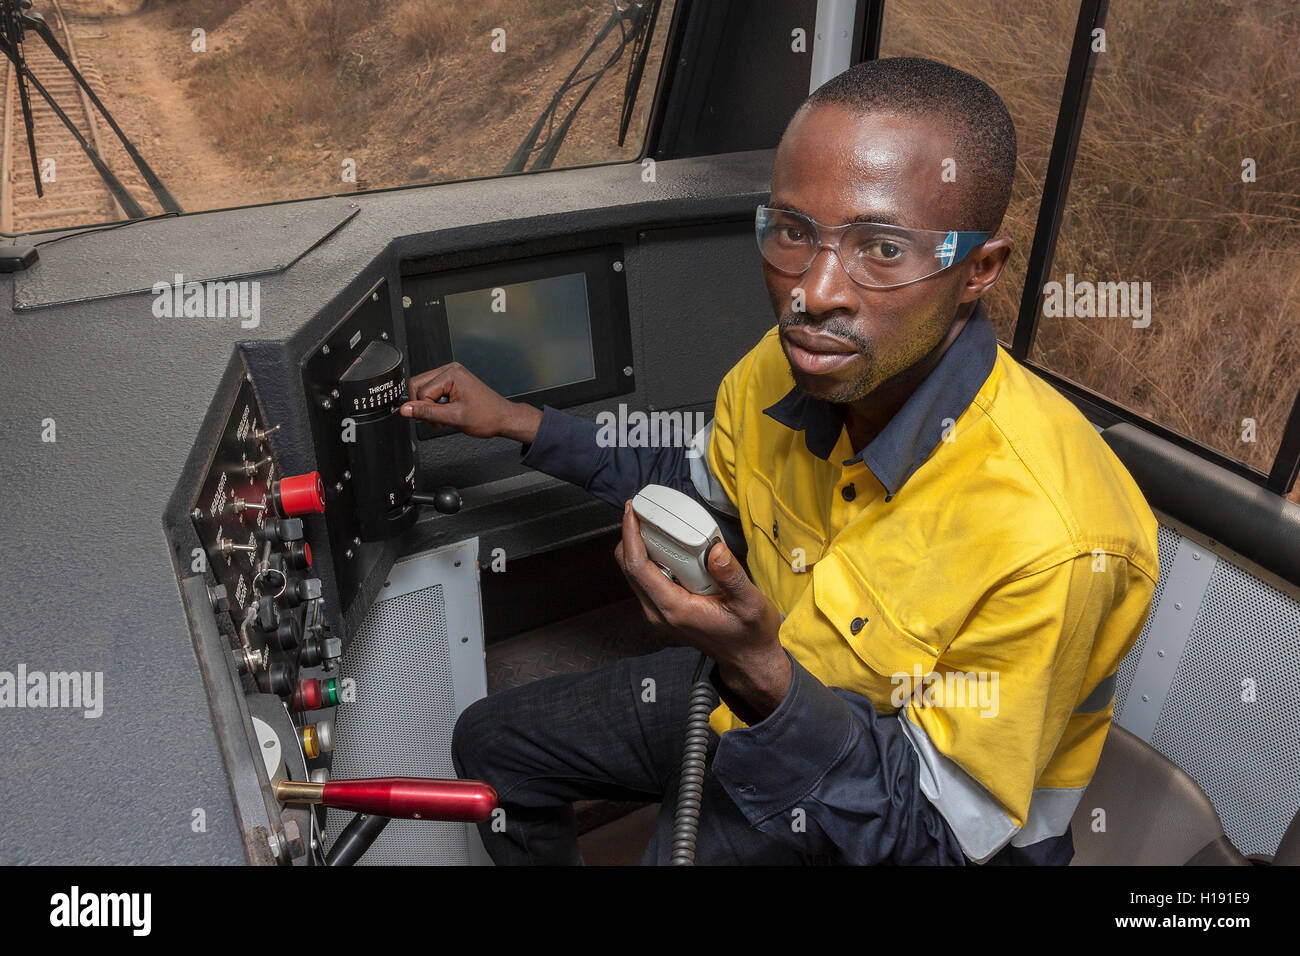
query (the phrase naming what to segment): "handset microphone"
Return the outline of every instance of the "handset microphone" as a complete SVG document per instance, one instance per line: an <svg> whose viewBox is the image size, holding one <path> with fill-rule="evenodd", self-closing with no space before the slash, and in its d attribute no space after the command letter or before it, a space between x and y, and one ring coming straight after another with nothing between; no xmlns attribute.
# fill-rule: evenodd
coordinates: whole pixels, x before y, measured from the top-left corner
<svg viewBox="0 0 1300 956"><path fill-rule="evenodd" d="M708 570L708 556L714 544L723 540L716 522L704 507L684 493L662 485L651 484L642 489L632 500L632 507L637 517L648 556L668 578L694 594L717 594L719 590Z"/></svg>
<svg viewBox="0 0 1300 956"><path fill-rule="evenodd" d="M723 540L716 522L704 507L684 493L665 486L652 484L643 489L631 500L648 556L668 578L694 594L703 595L718 594L720 590L708 571L708 556L714 545ZM672 865L693 865L699 822L708 745L710 738L709 717L715 706L713 685L706 675L708 658L701 652L692 680L675 819L670 841Z"/></svg>

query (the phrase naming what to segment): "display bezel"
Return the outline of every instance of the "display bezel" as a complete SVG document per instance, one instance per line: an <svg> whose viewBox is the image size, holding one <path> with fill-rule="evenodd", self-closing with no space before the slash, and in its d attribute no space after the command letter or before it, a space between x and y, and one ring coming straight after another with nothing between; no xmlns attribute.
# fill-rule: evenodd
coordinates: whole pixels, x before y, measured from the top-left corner
<svg viewBox="0 0 1300 956"><path fill-rule="evenodd" d="M578 274L585 277L594 372L594 378L512 396L512 400L537 406L570 407L634 391L630 322L622 246L605 245L586 249L511 259L457 269L402 276L404 313L412 376L454 361L445 298L449 295ZM456 432L450 428L435 428L423 422L417 423L417 438L428 439Z"/></svg>

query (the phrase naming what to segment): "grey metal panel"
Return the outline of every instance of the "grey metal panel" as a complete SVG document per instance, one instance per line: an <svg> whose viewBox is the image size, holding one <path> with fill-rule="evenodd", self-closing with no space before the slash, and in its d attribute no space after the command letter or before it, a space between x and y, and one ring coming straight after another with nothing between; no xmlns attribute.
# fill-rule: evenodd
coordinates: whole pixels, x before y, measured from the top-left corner
<svg viewBox="0 0 1300 956"><path fill-rule="evenodd" d="M331 774L337 779L383 776L456 777L451 757L451 737L456 718L471 703L486 695L484 644L478 584L478 541L471 540L403 560L392 566L387 583L371 606L341 666L341 676L353 682L357 700L340 704L335 724L337 739ZM360 861L365 864L463 864L487 862L475 829L468 824L394 819ZM332 843L351 815L331 814L326 839Z"/></svg>
<svg viewBox="0 0 1300 956"><path fill-rule="evenodd" d="M1233 844L1244 853L1272 853L1300 804L1300 599L1281 592L1225 560L1217 563L1149 742L1191 775L1211 799Z"/></svg>
<svg viewBox="0 0 1300 956"><path fill-rule="evenodd" d="M1150 628L1140 661L1135 670L1119 724L1143 740L1149 741L1177 668L1208 583L1218 561L1218 557L1201 545L1181 537L1171 564L1162 563L1161 577L1165 582L1160 604L1150 615Z"/></svg>
<svg viewBox="0 0 1300 956"><path fill-rule="evenodd" d="M160 863L238 861L243 850L212 835L234 821L233 806L177 584L177 571L161 519L239 339L283 340L288 350L275 364L290 368L380 273L397 282L397 260L479 244L529 242L599 228L661 227L676 222L736 218L766 195L773 153L761 151L658 163L655 183L641 182L639 165L613 165L357 196L360 215L285 271L261 280L261 326L243 331L237 321L157 319L146 296L135 295L14 314L0 292L0 649L0 664L103 670L109 710L98 720L29 711L0 711L7 744L0 752L0 856L4 862ZM467 486L520 473L518 444L456 437L421 459L432 485L453 469ZM259 381L258 398L269 419L288 423L276 446L288 469L310 465L310 450L302 445L306 408L289 375L277 394L274 380ZM114 269L126 245L115 229L85 236L82 259L63 272ZM736 281L701 264L681 281L708 284ZM188 815L195 806L208 810L209 835L192 833ZM281 221L285 206L248 210L267 224ZM212 244L238 241L239 235L224 227L203 237ZM56 420L58 442L41 441L42 420ZM160 223L132 226L147 233Z"/></svg>
<svg viewBox="0 0 1300 956"><path fill-rule="evenodd" d="M111 268L87 269L79 267L99 241L90 234L71 236L41 247L39 262L14 276L13 307L19 311L148 291L159 281L171 283L179 273L185 282L260 276L285 270L358 213L356 202L341 198L321 202L286 204L277 219L269 219L261 209L241 209L165 218L146 224L127 225L114 230L120 251ZM214 243L206 240L214 232L239 235L238 241Z"/></svg>
<svg viewBox="0 0 1300 956"><path fill-rule="evenodd" d="M646 405L650 410L702 406L712 407L722 378L777 321L766 294L750 209L748 217L737 222L688 230L650 231L643 233L636 259L629 266L630 295L639 297L638 362L638 383L644 390ZM714 281L682 281L692 275L714 277Z"/></svg>
<svg viewBox="0 0 1300 956"><path fill-rule="evenodd" d="M1161 571L1153 595L1150 613L1133 647L1123 660L1117 672L1114 716L1117 722L1122 715L1134 676L1143 654L1168 578L1168 570L1172 565L1180 537L1177 532L1163 525L1157 525L1158 555Z"/></svg>

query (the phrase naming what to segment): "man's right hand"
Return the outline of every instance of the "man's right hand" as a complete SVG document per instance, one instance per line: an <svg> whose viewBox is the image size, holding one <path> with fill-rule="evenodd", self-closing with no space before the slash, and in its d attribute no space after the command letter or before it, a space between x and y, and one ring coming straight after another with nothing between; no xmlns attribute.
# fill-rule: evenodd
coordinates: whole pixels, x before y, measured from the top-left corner
<svg viewBox="0 0 1300 956"><path fill-rule="evenodd" d="M454 362L412 377L410 381L410 400L401 407L401 415L422 420L434 426L449 426L474 437L505 437L528 444L534 440L543 412L533 406L508 400L484 383L459 363ZM437 400L445 396L443 404Z"/></svg>

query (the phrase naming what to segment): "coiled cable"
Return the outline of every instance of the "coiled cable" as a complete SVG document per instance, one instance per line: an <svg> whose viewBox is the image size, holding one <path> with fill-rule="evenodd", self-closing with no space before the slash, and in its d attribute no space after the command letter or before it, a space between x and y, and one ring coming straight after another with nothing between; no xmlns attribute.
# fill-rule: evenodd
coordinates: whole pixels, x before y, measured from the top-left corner
<svg viewBox="0 0 1300 956"><path fill-rule="evenodd" d="M715 706L715 693L711 682L704 676L708 658L701 654L692 680L676 812L671 838L670 865L693 865L698 831L708 744L710 735L709 718Z"/></svg>

